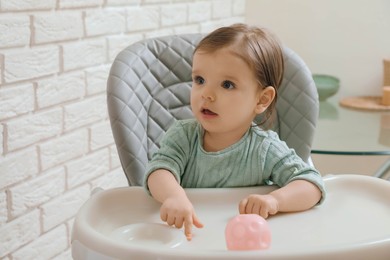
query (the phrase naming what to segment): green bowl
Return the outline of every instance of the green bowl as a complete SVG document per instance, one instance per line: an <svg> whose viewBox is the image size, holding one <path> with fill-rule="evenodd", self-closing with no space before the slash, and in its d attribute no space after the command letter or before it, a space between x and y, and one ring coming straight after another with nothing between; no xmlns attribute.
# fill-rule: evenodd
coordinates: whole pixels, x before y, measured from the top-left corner
<svg viewBox="0 0 390 260"><path fill-rule="evenodd" d="M319 99L320 101L324 101L328 98L334 95L338 92L340 84L338 83L340 83L339 79L333 76L327 75L317 74L313 74L313 79L317 88L318 93L319 95Z"/></svg>

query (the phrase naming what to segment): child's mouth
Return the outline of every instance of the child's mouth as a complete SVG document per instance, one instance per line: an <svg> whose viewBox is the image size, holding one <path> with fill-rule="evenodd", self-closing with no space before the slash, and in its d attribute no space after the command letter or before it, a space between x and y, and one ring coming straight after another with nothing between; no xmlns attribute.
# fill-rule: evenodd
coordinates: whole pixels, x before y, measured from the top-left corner
<svg viewBox="0 0 390 260"><path fill-rule="evenodd" d="M212 111L208 109L202 109L201 112L202 114L209 115L218 115Z"/></svg>

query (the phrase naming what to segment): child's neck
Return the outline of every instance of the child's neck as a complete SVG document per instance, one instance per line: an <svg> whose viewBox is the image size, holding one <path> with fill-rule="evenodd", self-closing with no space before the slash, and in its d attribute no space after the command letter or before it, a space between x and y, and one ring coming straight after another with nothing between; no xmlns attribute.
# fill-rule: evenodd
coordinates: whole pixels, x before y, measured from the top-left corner
<svg viewBox="0 0 390 260"><path fill-rule="evenodd" d="M203 141L203 149L207 152L217 152L227 148L232 145L239 141L244 135L246 132L234 134L227 135L221 134L213 134L206 131L204 132Z"/></svg>

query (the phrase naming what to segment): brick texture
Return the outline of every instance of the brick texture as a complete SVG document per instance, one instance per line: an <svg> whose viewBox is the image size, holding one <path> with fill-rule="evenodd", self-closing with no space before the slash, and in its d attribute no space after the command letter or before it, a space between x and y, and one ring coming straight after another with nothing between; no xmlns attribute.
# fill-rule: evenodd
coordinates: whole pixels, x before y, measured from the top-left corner
<svg viewBox="0 0 390 260"><path fill-rule="evenodd" d="M56 2L56 0L33 0L35 1L29 0L11 0L13 1L7 0L2 0L0 1L1 5L1 11L34 11L51 9L55 8Z"/></svg>
<svg viewBox="0 0 390 260"><path fill-rule="evenodd" d="M5 192L1 192L0 195L0 227L4 225L8 219L7 204L7 197Z"/></svg>
<svg viewBox="0 0 390 260"><path fill-rule="evenodd" d="M12 51L5 53L4 58L4 82L13 82L35 78L59 72L59 48L56 46L46 46L44 47L40 47L28 49L23 49Z"/></svg>
<svg viewBox="0 0 390 260"><path fill-rule="evenodd" d="M34 35L35 43L40 43L55 42L65 40L77 39L83 35L83 29L82 12L78 11L66 12L65 11L60 13L59 12L53 13L53 12L35 15L33 17Z"/></svg>
<svg viewBox="0 0 390 260"><path fill-rule="evenodd" d="M112 144L113 137L112 136L110 122L106 121L103 122L98 124L94 124L90 129L91 137L90 145L91 145L90 149L93 150L100 149L98 148L106 147Z"/></svg>
<svg viewBox="0 0 390 260"><path fill-rule="evenodd" d="M4 225L0 229L1 234L0 239L1 248L0 246L0 255L5 255L9 253L30 242L39 237L40 232L39 219L39 210L35 210L31 212Z"/></svg>
<svg viewBox="0 0 390 260"><path fill-rule="evenodd" d="M85 70L85 76L87 87L87 95L91 95L105 92L106 90L106 84L108 77L110 66L108 65L100 65L102 66L92 67Z"/></svg>
<svg viewBox="0 0 390 260"><path fill-rule="evenodd" d="M50 110L37 113L32 115L28 115L12 120L7 123L8 131L8 136L7 140L8 148L11 151L18 149L48 138L57 135L61 132L62 128L62 112L60 108L55 108Z"/></svg>
<svg viewBox="0 0 390 260"><path fill-rule="evenodd" d="M127 9L127 27L129 31L140 31L144 30L157 29L159 28L160 18L159 8L157 7L152 6L144 7L136 6L138 7L132 7Z"/></svg>
<svg viewBox="0 0 390 260"><path fill-rule="evenodd" d="M110 9L94 11L90 11L86 12L85 22L86 26L86 34L89 36L116 34L125 32L126 26L126 15L125 11L121 8L117 8L115 9Z"/></svg>
<svg viewBox="0 0 390 260"><path fill-rule="evenodd" d="M53 140L47 141L39 145L41 163L42 169L47 169L54 166L59 165L71 159L74 159L86 153L88 148L88 134L86 129L83 129L67 134Z"/></svg>
<svg viewBox="0 0 390 260"><path fill-rule="evenodd" d="M66 130L70 130L84 126L107 118L107 107L100 105L105 103L106 98L103 94L95 97L86 99L77 103L65 106L65 112L64 121Z"/></svg>
<svg viewBox="0 0 390 260"><path fill-rule="evenodd" d="M168 26L184 24L186 23L188 15L187 14L187 5L183 4L176 4L174 5L170 5L162 6L161 11L161 24L164 26Z"/></svg>
<svg viewBox="0 0 390 260"><path fill-rule="evenodd" d="M33 178L14 187L10 188L11 200L12 201L11 208L11 216L17 216L25 212L30 209L38 206L48 201L53 198L57 197L65 191L65 171L64 167L60 167L42 174L36 178Z"/></svg>
<svg viewBox="0 0 390 260"><path fill-rule="evenodd" d="M68 247L66 237L66 225L62 225L44 234L38 238L30 244L22 248L16 252L13 256L13 260L25 260L32 259L30 260L41 259L53 259L59 252L63 251Z"/></svg>
<svg viewBox="0 0 390 260"><path fill-rule="evenodd" d="M67 164L68 179L67 179L69 188L73 188L79 185L87 182L92 180L98 176L100 176L108 172L109 168L109 149L104 149L73 161Z"/></svg>
<svg viewBox="0 0 390 260"><path fill-rule="evenodd" d="M200 22L209 21L211 17L211 2L209 1L205 1L201 2L191 3L189 7L189 10L191 10L191 12L189 12L189 17L188 15L189 22Z"/></svg>
<svg viewBox="0 0 390 260"><path fill-rule="evenodd" d="M76 8L95 7L99 6L103 4L104 0L82 0L84 1L76 0L60 0L59 3L60 8Z"/></svg>
<svg viewBox="0 0 390 260"><path fill-rule="evenodd" d="M84 68L101 64L105 62L106 58L106 48L104 39L94 39L92 40L80 41L69 43L63 45L63 67L65 71Z"/></svg>
<svg viewBox="0 0 390 260"><path fill-rule="evenodd" d="M71 230L76 213L90 195L92 189L99 187L106 189L129 185L123 172L111 131L106 102L106 83L111 65L117 54L131 44L146 38L172 34L205 33L219 26L244 21L245 0L175 0L0 0L0 259L71 259Z"/></svg>
<svg viewBox="0 0 390 260"><path fill-rule="evenodd" d="M0 172L0 191L7 187L32 177L36 175L39 171L38 162L38 154L36 148L29 148L18 152L10 153L5 156L1 157Z"/></svg>
<svg viewBox="0 0 390 260"><path fill-rule="evenodd" d="M42 206L43 230L47 231L73 217L81 206L90 195L90 189L89 185L84 185L84 186L74 189L63 194L55 199L50 201Z"/></svg>
<svg viewBox="0 0 390 260"><path fill-rule="evenodd" d="M111 62L115 59L116 55L126 47L133 43L134 43L143 39L143 38L142 34L134 34L130 35L117 35L111 36L107 38L108 42L108 53L109 59Z"/></svg>
<svg viewBox="0 0 390 260"><path fill-rule="evenodd" d="M49 107L55 105L59 105L63 103L77 99L81 99L85 94L85 74L81 71L77 71L75 72L67 73L41 80L37 81L36 95L37 107L42 108Z"/></svg>
<svg viewBox="0 0 390 260"><path fill-rule="evenodd" d="M30 28L30 19L28 15L5 15L0 17L0 32L1 30L0 39L0 48L9 47L21 46L25 46L29 44L30 36L31 33Z"/></svg>
<svg viewBox="0 0 390 260"><path fill-rule="evenodd" d="M3 119L10 118L24 114L28 112L32 112L34 109L34 89L32 84L20 84L22 85L14 86L11 88L0 88L0 120Z"/></svg>

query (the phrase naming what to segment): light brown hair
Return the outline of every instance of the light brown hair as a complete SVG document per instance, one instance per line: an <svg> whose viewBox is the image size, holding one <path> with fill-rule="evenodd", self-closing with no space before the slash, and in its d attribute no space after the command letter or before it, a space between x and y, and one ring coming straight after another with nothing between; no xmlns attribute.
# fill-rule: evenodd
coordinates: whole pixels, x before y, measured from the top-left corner
<svg viewBox="0 0 390 260"><path fill-rule="evenodd" d="M282 81L283 77L284 65L283 52L278 40L272 33L265 29L263 29L253 26L249 26L245 24L235 24L233 25L219 28L209 34L204 38L203 38L195 49L194 53L198 51L213 52L221 48L229 47L236 54L246 62L252 70L261 88L265 88L271 86L275 89L276 95L273 101L264 113L263 119L260 124L267 123L269 125L268 119L271 118L274 111L276 102L278 89Z"/></svg>

